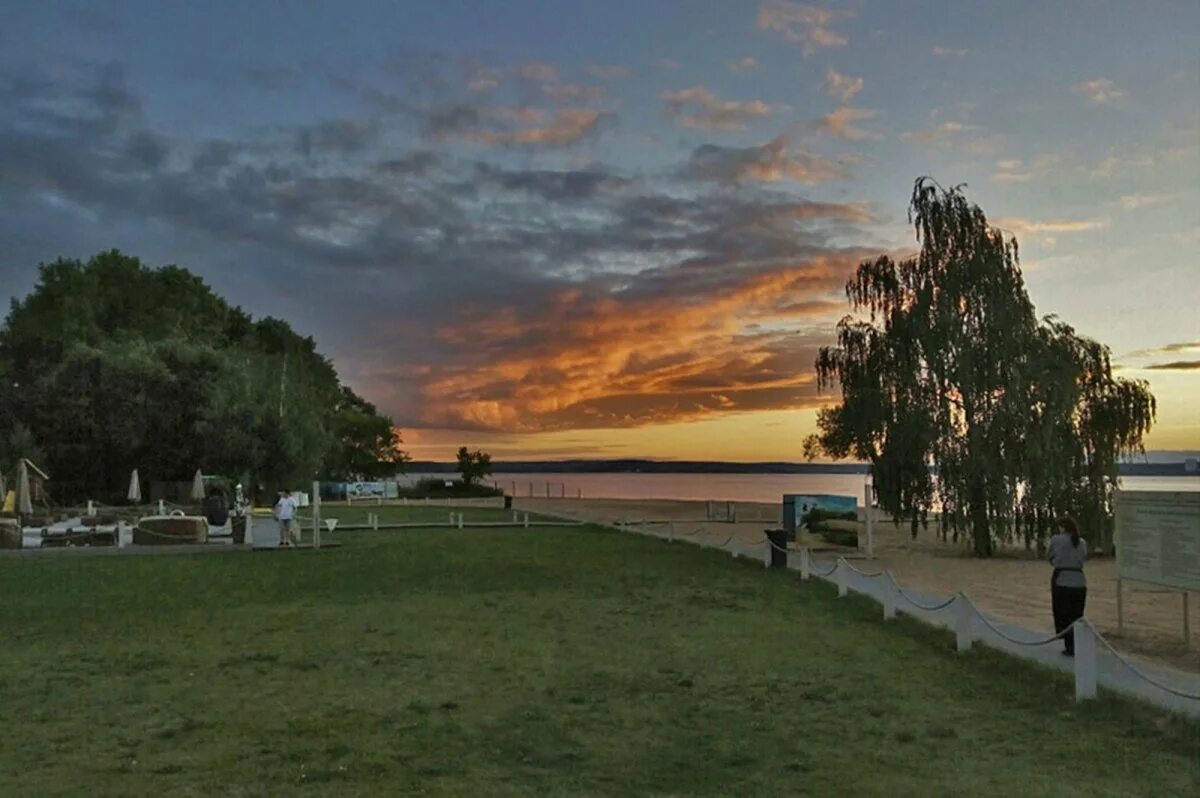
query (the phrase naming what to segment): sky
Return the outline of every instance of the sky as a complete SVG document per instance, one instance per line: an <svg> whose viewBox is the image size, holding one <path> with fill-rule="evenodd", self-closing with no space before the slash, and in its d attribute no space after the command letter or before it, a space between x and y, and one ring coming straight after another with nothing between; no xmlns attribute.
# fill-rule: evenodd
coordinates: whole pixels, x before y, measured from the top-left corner
<svg viewBox="0 0 1200 798"><path fill-rule="evenodd" d="M914 178L925 175L964 189L994 223L1018 237L1027 287L1039 314L1053 314L1110 346L1122 376L1148 380L1160 403L1149 449L1200 450L1200 2L1178 2L782 2L295 2L10 2L0 30L0 301L32 291L40 262L118 248L153 265L182 264L252 314L282 316L332 358L343 380L393 417L415 459L449 459L460 444L484 448L500 459L618 458L799 460L818 408L838 398L817 388L812 361L848 309L842 286L861 260L916 249L904 214Z"/></svg>

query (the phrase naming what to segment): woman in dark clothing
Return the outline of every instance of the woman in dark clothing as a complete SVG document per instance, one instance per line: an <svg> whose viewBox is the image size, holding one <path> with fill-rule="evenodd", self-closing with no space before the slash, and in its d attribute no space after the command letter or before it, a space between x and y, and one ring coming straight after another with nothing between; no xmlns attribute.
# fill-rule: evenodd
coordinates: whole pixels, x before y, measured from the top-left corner
<svg viewBox="0 0 1200 798"><path fill-rule="evenodd" d="M1053 536L1049 544L1049 560L1054 569L1051 581L1052 607L1056 633L1061 633L1075 621L1083 617L1087 593L1087 585L1083 567L1087 554L1087 543L1081 539L1076 522L1071 517L1063 517L1057 522L1061 532ZM1069 656L1074 656L1074 638L1073 630L1064 635L1065 653Z"/></svg>

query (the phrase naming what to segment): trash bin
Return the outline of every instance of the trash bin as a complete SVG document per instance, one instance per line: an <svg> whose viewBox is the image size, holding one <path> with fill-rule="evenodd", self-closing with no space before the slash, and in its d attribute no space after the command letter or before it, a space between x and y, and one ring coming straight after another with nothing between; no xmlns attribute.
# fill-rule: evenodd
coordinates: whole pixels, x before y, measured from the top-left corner
<svg viewBox="0 0 1200 798"><path fill-rule="evenodd" d="M770 567L787 569L787 547L788 535L786 529L765 529L764 533L767 539L771 543L770 550L771 555L770 562Z"/></svg>
<svg viewBox="0 0 1200 798"><path fill-rule="evenodd" d="M512 496L508 495L504 495L504 509L508 510L512 508Z"/></svg>

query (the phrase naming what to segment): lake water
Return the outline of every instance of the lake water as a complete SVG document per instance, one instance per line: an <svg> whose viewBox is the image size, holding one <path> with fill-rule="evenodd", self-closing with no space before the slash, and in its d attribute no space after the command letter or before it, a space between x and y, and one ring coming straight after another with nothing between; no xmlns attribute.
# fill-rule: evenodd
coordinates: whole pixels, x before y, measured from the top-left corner
<svg viewBox="0 0 1200 798"><path fill-rule="evenodd" d="M634 499L714 500L777 503L783 494L826 494L863 496L864 474L734 474L614 473L512 474L496 473L487 480L518 497L533 496ZM1122 489L1133 490L1200 491L1200 477L1127 477L1122 479ZM408 480L414 482L423 476L452 477L457 475L432 475L410 474Z"/></svg>

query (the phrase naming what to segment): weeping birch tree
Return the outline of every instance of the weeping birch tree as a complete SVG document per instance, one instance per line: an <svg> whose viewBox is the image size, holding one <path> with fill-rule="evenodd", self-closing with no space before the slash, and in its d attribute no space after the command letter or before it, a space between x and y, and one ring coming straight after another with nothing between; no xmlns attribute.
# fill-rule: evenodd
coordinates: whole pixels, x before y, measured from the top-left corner
<svg viewBox="0 0 1200 798"><path fill-rule="evenodd" d="M960 187L945 189L926 177L915 182L908 215L921 248L917 256L897 262L887 255L861 264L845 290L853 312L837 326L837 344L821 350L815 365L821 389L840 385L842 401L818 414L818 433L805 442L808 453L868 461L880 504L895 520L909 523L914 537L935 509L941 514L943 535L966 536L977 555L989 556L1001 540L1041 546L1061 513L1075 515L1093 547L1106 548L1111 538L1112 501L1120 455L1139 451L1155 417L1155 400L1144 381L1113 377L1108 347L1083 336L1053 316L1038 320L1022 280L1016 239L989 225L981 208L968 202Z"/></svg>

